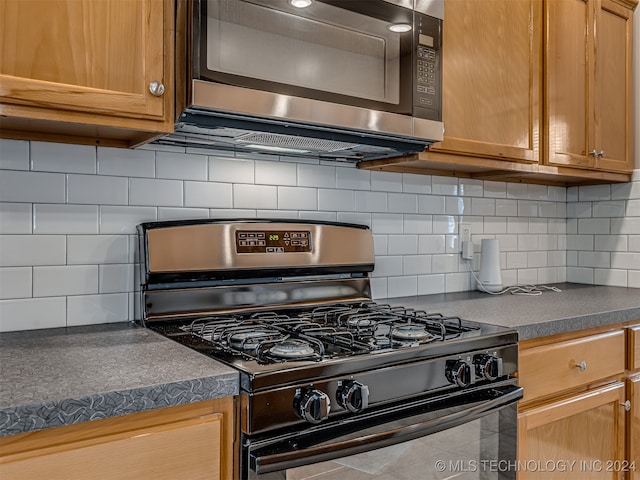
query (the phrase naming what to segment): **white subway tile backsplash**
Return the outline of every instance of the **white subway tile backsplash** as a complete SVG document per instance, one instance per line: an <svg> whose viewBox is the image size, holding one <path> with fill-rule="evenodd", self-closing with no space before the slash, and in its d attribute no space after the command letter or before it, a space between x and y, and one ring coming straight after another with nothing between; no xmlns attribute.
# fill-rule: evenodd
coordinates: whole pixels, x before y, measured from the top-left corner
<svg viewBox="0 0 640 480"><path fill-rule="evenodd" d="M355 207L356 211L367 212L388 212L387 201L387 193L381 192L355 191Z"/></svg>
<svg viewBox="0 0 640 480"><path fill-rule="evenodd" d="M7 299L27 298L32 297L32 267L0 267L0 300Z"/></svg>
<svg viewBox="0 0 640 480"><path fill-rule="evenodd" d="M297 166L295 163L281 162L255 161L255 184L289 186L295 186L297 183Z"/></svg>
<svg viewBox="0 0 640 480"><path fill-rule="evenodd" d="M336 183L338 188L357 190L371 190L371 172L367 170L340 167L336 169Z"/></svg>
<svg viewBox="0 0 640 480"><path fill-rule="evenodd" d="M69 235L67 238L67 264L96 265L116 263L117 264L128 263L129 259L129 239L127 235Z"/></svg>
<svg viewBox="0 0 640 480"><path fill-rule="evenodd" d="M319 188L318 191L318 208L321 210L336 211L353 211L355 207L355 196L353 191L349 190L343 190Z"/></svg>
<svg viewBox="0 0 640 480"><path fill-rule="evenodd" d="M388 255L416 255L418 252L418 235L388 235ZM375 217L374 219L374 229L375 227Z"/></svg>
<svg viewBox="0 0 640 480"><path fill-rule="evenodd" d="M51 298L39 298L0 300L0 332L7 332L12 331L62 327L66 326L66 297L53 297Z"/></svg>
<svg viewBox="0 0 640 480"><path fill-rule="evenodd" d="M35 204L33 207L33 233L38 235L43 234L97 234L99 222L99 207L95 205L74 205L52 204Z"/></svg>
<svg viewBox="0 0 640 480"><path fill-rule="evenodd" d="M426 194L430 194L432 191L431 180L431 176L426 175L410 174L402 174L403 191L409 193L414 193L423 195Z"/></svg>
<svg viewBox="0 0 640 480"><path fill-rule="evenodd" d="M496 215L496 202L494 199L486 198L472 198L472 208L471 213L474 215L479 215L483 216L492 217Z"/></svg>
<svg viewBox="0 0 640 480"><path fill-rule="evenodd" d="M209 181L228 183L244 183L253 184L255 180L255 161L251 160L226 157L209 156Z"/></svg>
<svg viewBox="0 0 640 480"><path fill-rule="evenodd" d="M134 264L113 264L109 265L99 265L98 288L98 293L124 293L133 291L134 281Z"/></svg>
<svg viewBox="0 0 640 480"><path fill-rule="evenodd" d="M162 221L168 220L191 219L196 219L209 218L210 214L210 210L206 208L189 208L167 207L157 207L157 220ZM229 216L242 217L247 217L248 215L233 211ZM220 215L219 213L216 215L210 215L213 217ZM137 207L140 208L153 208L151 207ZM253 212L253 216L255 216L255 212Z"/></svg>
<svg viewBox="0 0 640 480"><path fill-rule="evenodd" d="M0 170L29 170L30 166L30 143L26 141L7 139L0 139Z"/></svg>
<svg viewBox="0 0 640 480"><path fill-rule="evenodd" d="M410 214L404 214L403 217L403 230L405 234L428 234L432 232L432 215Z"/></svg>
<svg viewBox="0 0 640 480"><path fill-rule="evenodd" d="M31 142L31 170L40 171L91 174L95 174L97 170L96 151L96 147L83 145L77 145L60 143L34 142Z"/></svg>
<svg viewBox="0 0 640 480"><path fill-rule="evenodd" d="M399 277L388 277L388 295L391 297L396 297L413 296L417 295L418 287L418 280L416 276L403 276Z"/></svg>
<svg viewBox="0 0 640 480"><path fill-rule="evenodd" d="M459 197L445 197L445 214L450 215L464 215L462 214L471 215L471 198Z"/></svg>
<svg viewBox="0 0 640 480"><path fill-rule="evenodd" d="M77 175L73 174L67 176L67 202L75 204L112 205L127 205L129 197L129 186L128 179L124 177L117 177L90 175Z"/></svg>
<svg viewBox="0 0 640 480"><path fill-rule="evenodd" d="M277 209L277 187L273 186L259 185L247 185L237 184L233 186L233 208L249 209L251 208L262 209Z"/></svg>
<svg viewBox="0 0 640 480"><path fill-rule="evenodd" d="M484 182L480 180L471 179L467 178L460 178L458 188L459 195L465 196L480 197L484 196Z"/></svg>
<svg viewBox="0 0 640 480"><path fill-rule="evenodd" d="M392 172L376 171L371 171L371 190L377 191L396 192L401 192L403 188L402 180L400 176Z"/></svg>
<svg viewBox="0 0 640 480"><path fill-rule="evenodd" d="M445 214L445 201L446 197L442 196L434 195L420 195L418 198L418 212L424 214Z"/></svg>
<svg viewBox="0 0 640 480"><path fill-rule="evenodd" d="M100 217L99 234L135 234L137 225L144 222L149 222L156 221L158 216L158 209L154 207L113 206L100 206Z"/></svg>
<svg viewBox="0 0 640 480"><path fill-rule="evenodd" d="M506 188L507 184L503 182L485 181L484 184L484 196L490 198L506 198Z"/></svg>
<svg viewBox="0 0 640 480"><path fill-rule="evenodd" d="M106 175L130 177L142 177L153 178L155 175L155 151L138 149L137 150L120 148L98 147L97 150L98 174L102 175Z"/></svg>
<svg viewBox="0 0 640 480"><path fill-rule="evenodd" d="M58 173L30 172L22 171L4 170L0 175L0 202L48 203L65 203L65 175Z"/></svg>
<svg viewBox="0 0 640 480"><path fill-rule="evenodd" d="M139 178L129 178L129 205L158 206L183 206L183 182L175 180ZM191 206L199 206L197 205L188 205Z"/></svg>
<svg viewBox="0 0 640 480"><path fill-rule="evenodd" d="M417 195L413 194L401 193L389 193L387 198L388 204L388 211L391 212L411 214L412 213L417 213Z"/></svg>
<svg viewBox="0 0 640 480"><path fill-rule="evenodd" d="M278 186L278 208L283 209L295 207L298 210L318 210L318 194L317 189L308 187L296 187Z"/></svg>
<svg viewBox="0 0 640 480"><path fill-rule="evenodd" d="M28 234L32 233L32 204L28 203L0 203L0 234Z"/></svg>
<svg viewBox="0 0 640 480"><path fill-rule="evenodd" d="M403 223L403 219L402 215L396 214L372 214L372 221L371 225L372 231L376 234L397 234L402 233Z"/></svg>
<svg viewBox="0 0 640 480"><path fill-rule="evenodd" d="M184 181L184 206L189 207L216 208L231 208L233 205L233 189L232 185L227 183L200 182Z"/></svg>
<svg viewBox="0 0 640 480"><path fill-rule="evenodd" d="M25 266L48 265L63 265L66 261L66 237L63 235L0 235L0 266Z"/></svg>
<svg viewBox="0 0 640 480"><path fill-rule="evenodd" d="M297 182L298 186L303 186L330 189L335 189L337 184L336 179L336 168L334 167L316 165L298 164L297 167Z"/></svg>
<svg viewBox="0 0 640 480"><path fill-rule="evenodd" d="M117 293L115 294L107 294L89 295L71 296L67 298L67 326L75 326L102 323L109 323L120 322L129 320L128 293Z"/></svg>
<svg viewBox="0 0 640 480"><path fill-rule="evenodd" d="M596 268L594 271L594 284L601 285L615 286L624 287L628 287L627 278L627 270L605 269L600 269Z"/></svg>
<svg viewBox="0 0 640 480"><path fill-rule="evenodd" d="M173 153L165 152L156 152L155 165L156 178L175 179L205 181L208 179L208 157L204 155L186 154L177 155Z"/></svg>
<svg viewBox="0 0 640 480"><path fill-rule="evenodd" d="M33 297L46 297L74 295L93 294L98 292L98 265L68 265L66 266L42 266L33 268Z"/></svg>
<svg viewBox="0 0 640 480"><path fill-rule="evenodd" d="M407 255L403 257L403 271L404 275L423 275L431 273L431 261L432 257L429 255Z"/></svg>
<svg viewBox="0 0 640 480"><path fill-rule="evenodd" d="M632 183L569 188L361 170L341 162L309 161L263 154L238 157L223 151L153 146L132 150L8 140L0 140L0 301L4 310L9 308L28 319L1 328L39 328L43 324L31 319L31 312L38 311L37 299L57 310L56 326L127 320L132 317L135 303L133 265L136 246L135 225L145 221L191 218L284 218L355 223L371 226L375 237L376 268L371 278L374 298L475 289L469 268L479 269L481 239L496 237L500 242L504 284L571 281L640 287L640 210L640 173ZM459 260L458 223L470 223L476 254L472 262Z"/></svg>
<svg viewBox="0 0 640 480"><path fill-rule="evenodd" d="M433 176L432 179L432 194L437 195L451 195L453 196L458 195L458 179L455 177L443 177Z"/></svg>

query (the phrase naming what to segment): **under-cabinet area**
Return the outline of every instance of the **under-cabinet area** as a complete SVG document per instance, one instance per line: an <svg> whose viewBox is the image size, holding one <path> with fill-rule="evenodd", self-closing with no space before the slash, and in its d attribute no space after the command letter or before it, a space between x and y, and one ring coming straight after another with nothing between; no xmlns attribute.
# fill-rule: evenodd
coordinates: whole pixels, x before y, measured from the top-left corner
<svg viewBox="0 0 640 480"><path fill-rule="evenodd" d="M637 333L639 325L632 324L613 328L600 328L528 340L520 343L519 374L520 384L524 389L524 396L519 405L518 436L518 458L521 466L518 476L520 480L541 479L584 478L639 479L638 435L640 430L638 411L638 367L636 354L639 343Z"/></svg>
<svg viewBox="0 0 640 480"><path fill-rule="evenodd" d="M89 422L0 438L0 477L13 480L31 480L35 478L46 478L54 480L87 479L155 479L224 480L232 478L234 435L233 397L219 399Z"/></svg>

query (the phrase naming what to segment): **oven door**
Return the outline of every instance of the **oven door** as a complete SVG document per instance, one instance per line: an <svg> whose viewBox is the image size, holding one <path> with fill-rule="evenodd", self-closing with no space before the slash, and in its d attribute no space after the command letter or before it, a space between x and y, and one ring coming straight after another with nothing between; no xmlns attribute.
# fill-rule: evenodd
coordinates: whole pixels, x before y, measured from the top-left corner
<svg viewBox="0 0 640 480"><path fill-rule="evenodd" d="M193 60L193 78L255 90L380 111L421 117L440 122L440 50L441 20L406 7L414 2L391 0L313 0L307 8L297 8L292 0L199 0L199 8L194 9L194 17ZM424 98L413 112L414 61L418 95ZM405 25L408 31L391 31L392 25ZM418 53L420 57L420 72L418 72Z"/></svg>
<svg viewBox="0 0 640 480"><path fill-rule="evenodd" d="M316 480L345 479L445 479L449 478L472 479L516 479L515 469L517 430L517 402L522 396L522 390L512 380L488 387L466 390L461 393L396 407L323 426L312 427L302 432L288 434L275 438L243 439L241 477L253 480L300 480L312 478Z"/></svg>

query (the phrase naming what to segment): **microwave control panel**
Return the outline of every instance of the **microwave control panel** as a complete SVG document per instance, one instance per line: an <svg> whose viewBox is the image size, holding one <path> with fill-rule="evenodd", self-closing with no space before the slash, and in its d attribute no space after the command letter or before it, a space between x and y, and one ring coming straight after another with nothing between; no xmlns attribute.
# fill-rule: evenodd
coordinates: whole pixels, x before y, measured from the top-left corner
<svg viewBox="0 0 640 480"><path fill-rule="evenodd" d="M414 79L414 115L418 117L441 121L442 78L441 67L442 20L422 14L416 12L415 21L414 46L415 50Z"/></svg>

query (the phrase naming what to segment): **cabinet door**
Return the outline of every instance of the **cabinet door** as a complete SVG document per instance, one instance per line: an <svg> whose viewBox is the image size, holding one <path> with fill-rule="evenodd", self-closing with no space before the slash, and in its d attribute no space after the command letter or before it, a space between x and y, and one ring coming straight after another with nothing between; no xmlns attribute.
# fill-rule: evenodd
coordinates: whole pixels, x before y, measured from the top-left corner
<svg viewBox="0 0 640 480"><path fill-rule="evenodd" d="M547 45L545 56L547 160L550 164L628 172L632 170L632 69L631 64L632 10L610 0L553 0L545 3Z"/></svg>
<svg viewBox="0 0 640 480"><path fill-rule="evenodd" d="M627 414L628 438L628 459L630 463L629 480L640 480L640 388L640 375L636 375L628 379L627 384L628 398L631 403L631 409Z"/></svg>
<svg viewBox="0 0 640 480"><path fill-rule="evenodd" d="M445 25L443 29L443 118L445 129L444 141L431 146L428 151L444 151L493 158L532 162L539 162L541 103L540 105L542 4L539 0L484 0L480 3L466 0L446 0L445 5Z"/></svg>
<svg viewBox="0 0 640 480"><path fill-rule="evenodd" d="M595 31L597 35L597 42L595 56L595 99L596 113L594 117L595 125L595 147L600 154L595 161L598 169L616 171L631 171L633 167L632 157L633 145L633 131L632 52L632 40L633 36L632 23L633 11L609 0L601 0L596 16Z"/></svg>
<svg viewBox="0 0 640 480"><path fill-rule="evenodd" d="M9 115L15 113L11 107L19 105L31 110L27 115L52 121L52 108L61 111L61 120L68 120L74 117L64 117L64 112L86 112L136 118L162 119L165 113L165 98L152 95L148 89L152 81L166 82L164 64L164 12L163 0L0 0L0 103L0 112ZM47 107L38 112L37 107Z"/></svg>
<svg viewBox="0 0 640 480"><path fill-rule="evenodd" d="M221 478L221 430L222 414L213 414L204 417L102 437L96 440L75 442L3 458L0 464L0 477L13 480L29 480L40 478L55 480L107 480L116 478L120 480L161 479L217 480Z"/></svg>
<svg viewBox="0 0 640 480"><path fill-rule="evenodd" d="M625 412L623 404L625 397L625 385L619 381L613 384L527 410L519 414L518 425L518 455L519 465L527 465L531 467L518 470L518 480L599 479L623 479L622 473L613 468L608 472L608 462L623 461L625 456Z"/></svg>

